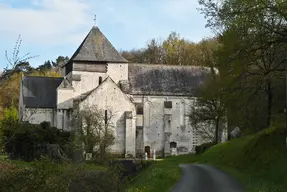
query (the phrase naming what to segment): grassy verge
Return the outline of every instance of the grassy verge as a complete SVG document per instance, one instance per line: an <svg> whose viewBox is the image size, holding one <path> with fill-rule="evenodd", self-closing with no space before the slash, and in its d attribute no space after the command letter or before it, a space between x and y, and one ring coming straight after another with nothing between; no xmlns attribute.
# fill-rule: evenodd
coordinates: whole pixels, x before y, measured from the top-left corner
<svg viewBox="0 0 287 192"><path fill-rule="evenodd" d="M287 191L287 156L286 139L287 131L282 129L268 129L258 134L238 139L214 146L203 154L199 156L188 155L168 158L160 162L156 163L138 175L126 189L129 192L138 191L145 192L168 191L177 182L180 177L180 171L178 165L182 163L203 163L212 165L221 169L229 173L239 180L246 188L249 192L280 192Z"/></svg>

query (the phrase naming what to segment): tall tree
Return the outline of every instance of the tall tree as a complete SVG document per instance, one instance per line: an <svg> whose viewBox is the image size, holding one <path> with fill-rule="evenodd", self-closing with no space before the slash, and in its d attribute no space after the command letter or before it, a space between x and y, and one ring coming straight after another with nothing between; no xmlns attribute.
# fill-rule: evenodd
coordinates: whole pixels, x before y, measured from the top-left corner
<svg viewBox="0 0 287 192"><path fill-rule="evenodd" d="M221 47L218 53L217 65L219 66L221 77L225 79L226 85L229 96L229 100L241 100L241 106L236 107L245 109L247 114L249 109L248 104L256 98L261 98L264 103L266 114L256 114L265 116L266 120L265 127L270 126L274 102L274 91L278 85L278 77L282 77L282 73L285 69L286 59L286 34L287 30L286 26L286 2L281 0L277 1L261 0L229 0L225 1L205 0L198 1L202 6L201 10L208 20L208 26L215 30L221 37ZM252 108L261 107L262 103L258 105ZM232 98L230 95L237 96Z"/></svg>
<svg viewBox="0 0 287 192"><path fill-rule="evenodd" d="M205 83L200 87L199 92L199 96L194 106L192 106L191 113L189 116L189 120L195 129L196 133L200 135L204 140L206 142L212 142L216 143L216 144L220 142L224 132L226 132L227 127L226 126L226 105L222 102L223 96L222 92L217 90L221 88L220 76L217 74L215 69L211 67L211 72Z"/></svg>
<svg viewBox="0 0 287 192"><path fill-rule="evenodd" d="M140 63L162 64L183 65L210 66L210 62L213 63L215 62L210 60L214 60L213 51L217 49L219 45L216 38L212 38L204 39L198 43L191 42L183 38L176 32L171 32L169 36L166 39L162 40L159 38L150 40L145 48L139 49L138 50L134 49L130 51L122 51L122 55L131 62Z"/></svg>

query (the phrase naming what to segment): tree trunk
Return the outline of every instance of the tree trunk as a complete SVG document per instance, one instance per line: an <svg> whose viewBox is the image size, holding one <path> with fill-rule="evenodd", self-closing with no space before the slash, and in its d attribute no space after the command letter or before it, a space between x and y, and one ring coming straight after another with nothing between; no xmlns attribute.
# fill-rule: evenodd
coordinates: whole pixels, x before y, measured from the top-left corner
<svg viewBox="0 0 287 192"><path fill-rule="evenodd" d="M267 91L266 89L267 95L267 127L270 127L271 122L272 110L273 100L272 85L270 80L268 80L267 83Z"/></svg>

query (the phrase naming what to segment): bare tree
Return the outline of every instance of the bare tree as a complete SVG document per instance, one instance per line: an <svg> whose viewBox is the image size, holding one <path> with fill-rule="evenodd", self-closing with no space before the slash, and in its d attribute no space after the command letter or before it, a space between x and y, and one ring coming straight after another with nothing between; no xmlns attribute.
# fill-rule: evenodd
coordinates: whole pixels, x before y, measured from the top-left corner
<svg viewBox="0 0 287 192"><path fill-rule="evenodd" d="M11 57L8 56L8 52L6 49L5 54L5 56L8 62L8 64L1 75L1 79L3 79L3 77L9 78L13 72L17 72L22 71L26 72L32 69L28 61L33 58L38 57L38 55L34 56L31 56L30 53L27 53L22 56L20 56L20 49L22 42L21 35L19 35L15 44Z"/></svg>
<svg viewBox="0 0 287 192"><path fill-rule="evenodd" d="M214 73L209 80L201 87L199 91L200 97L196 102L196 106L192 108L190 116L190 121L198 135L203 139L209 141L217 143L221 142L220 141L220 136L223 130L222 131L223 126L222 125L226 123L226 109L225 105L221 102L223 96L220 90L218 77Z"/></svg>
<svg viewBox="0 0 287 192"><path fill-rule="evenodd" d="M7 49L5 52L5 56L9 64L12 69L15 69L19 63L23 63L26 62L31 59L36 57L38 56L31 56L30 53L27 53L22 56L19 56L20 50L20 49L22 42L21 35L19 35L16 42L15 47L14 46L12 57L8 57L8 53ZM8 69L8 66L7 67Z"/></svg>
<svg viewBox="0 0 287 192"><path fill-rule="evenodd" d="M102 110L94 105L85 107L84 106L84 110L81 110L76 118L79 123L80 127L78 127L76 132L78 135L79 141L84 145L84 149L86 153L94 153L102 162L107 156L108 152L108 148L114 144L115 140L115 136L114 136L112 120L113 116L110 110Z"/></svg>

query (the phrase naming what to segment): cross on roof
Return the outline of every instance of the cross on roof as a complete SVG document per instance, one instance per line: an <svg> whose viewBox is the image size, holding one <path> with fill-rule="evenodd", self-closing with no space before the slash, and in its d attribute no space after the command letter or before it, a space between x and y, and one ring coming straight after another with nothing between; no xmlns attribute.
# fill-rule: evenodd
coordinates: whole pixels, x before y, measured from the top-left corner
<svg viewBox="0 0 287 192"><path fill-rule="evenodd" d="M94 16L94 25L96 25L96 13Z"/></svg>

